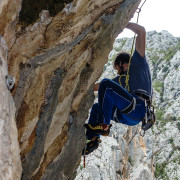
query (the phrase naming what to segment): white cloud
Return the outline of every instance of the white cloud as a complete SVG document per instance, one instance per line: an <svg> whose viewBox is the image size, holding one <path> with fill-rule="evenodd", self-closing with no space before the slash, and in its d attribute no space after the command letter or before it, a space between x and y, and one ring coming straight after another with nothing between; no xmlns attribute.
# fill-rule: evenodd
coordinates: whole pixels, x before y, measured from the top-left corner
<svg viewBox="0 0 180 180"><path fill-rule="evenodd" d="M139 20L139 24L143 25L146 29L148 31L150 31L155 30L159 32L159 31L166 30L174 36L179 37L180 37L180 0L170 0L172 1L166 0L146 0L146 2L144 5L140 14ZM129 30L124 30L123 33L121 33L120 37L129 36L127 37L133 36L133 32L132 34ZM137 15L137 13L131 21L132 22L136 22ZM143 0L141 1L144 2Z"/></svg>

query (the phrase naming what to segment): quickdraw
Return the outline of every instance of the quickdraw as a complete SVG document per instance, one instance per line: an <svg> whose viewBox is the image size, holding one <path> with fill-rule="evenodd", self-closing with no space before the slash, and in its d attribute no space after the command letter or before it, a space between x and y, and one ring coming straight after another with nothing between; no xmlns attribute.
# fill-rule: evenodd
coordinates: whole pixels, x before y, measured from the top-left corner
<svg viewBox="0 0 180 180"><path fill-rule="evenodd" d="M140 98L145 102L145 116L143 120L142 121L142 125L140 134L143 138L145 134L145 131L149 129L154 125L156 117L155 118L154 107L152 104L152 101L150 96L145 92L147 91L141 90L136 90L138 91L135 91L132 93L136 95Z"/></svg>
<svg viewBox="0 0 180 180"><path fill-rule="evenodd" d="M145 108L146 112L145 113L145 117L142 122L142 126L140 134L143 138L144 136L146 131L152 127L154 125L156 117L155 118L154 108L152 104L148 104L146 100L145 101Z"/></svg>

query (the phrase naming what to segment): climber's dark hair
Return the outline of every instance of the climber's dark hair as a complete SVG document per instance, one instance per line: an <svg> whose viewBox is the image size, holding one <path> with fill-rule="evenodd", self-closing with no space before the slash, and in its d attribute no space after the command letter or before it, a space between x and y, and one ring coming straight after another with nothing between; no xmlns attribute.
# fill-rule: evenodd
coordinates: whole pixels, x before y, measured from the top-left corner
<svg viewBox="0 0 180 180"><path fill-rule="evenodd" d="M123 64L126 63L128 64L130 59L130 54L129 54L125 52L122 52L118 54L117 55L114 61L114 67L120 64L120 61L122 66Z"/></svg>

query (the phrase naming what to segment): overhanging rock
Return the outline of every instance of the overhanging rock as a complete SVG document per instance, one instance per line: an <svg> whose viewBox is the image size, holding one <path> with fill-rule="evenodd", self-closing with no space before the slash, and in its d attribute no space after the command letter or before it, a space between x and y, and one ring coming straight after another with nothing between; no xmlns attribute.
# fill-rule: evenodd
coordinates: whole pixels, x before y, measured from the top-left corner
<svg viewBox="0 0 180 180"><path fill-rule="evenodd" d="M130 19L140 3L140 0L90 0L59 1L56 4L51 1L42 1L38 4L27 1L29 0L17 1L13 7L7 5L14 2L8 1L2 1L3 5L0 10L0 18L6 22L1 22L1 27L0 32L3 36L6 42L8 49L8 63L9 73L15 77L16 83L12 93L15 102L16 110L16 119L18 130L18 137L20 145L23 170L22 179L74 179L76 170L80 162L81 154L85 139L83 123L87 119L88 111L94 100L92 88L94 83L100 76L115 38L123 29ZM11 12L8 17L4 12Z"/></svg>

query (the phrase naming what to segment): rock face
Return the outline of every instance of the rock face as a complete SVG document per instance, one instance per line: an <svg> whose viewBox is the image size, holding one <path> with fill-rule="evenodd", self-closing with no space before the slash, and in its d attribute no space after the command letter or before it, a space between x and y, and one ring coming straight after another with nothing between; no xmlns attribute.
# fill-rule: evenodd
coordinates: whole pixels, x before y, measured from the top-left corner
<svg viewBox="0 0 180 180"><path fill-rule="evenodd" d="M22 179L73 179L76 173L76 169L80 163L81 153L85 139L83 125L94 99L92 88L93 84L99 77L107 60L107 57L117 34L123 29L140 3L140 0L91 0L93 1L84 0L41 1L41 3L32 2L28 0L17 1L7 0L2 0L0 4L0 20L0 32L7 46L8 57L7 60L9 73L16 79L15 86L12 92L16 108L16 119L20 149L21 161L23 169L22 175ZM20 169L17 173L21 174Z"/></svg>
<svg viewBox="0 0 180 180"><path fill-rule="evenodd" d="M169 32L163 31L159 33L155 31L147 32L147 39L146 56L153 76L154 98L153 100L156 112L156 126L147 131L145 136L143 139L139 134L139 126L136 126L131 129L121 124L113 123L113 127L110 136L103 138L99 148L93 153L86 157L86 168L83 168L83 158L78 170L76 180L90 180L88 179L97 180L114 180L127 179L134 180L169 179L180 179L180 110L179 112L180 104L180 70L179 72L180 64L180 38L173 37ZM123 38L121 39L116 39L114 44L113 49L109 55L109 61L104 67L104 72L99 80L100 82L104 77L112 79L117 75L112 66L112 62L119 51L126 51L130 52L133 39Z"/></svg>
<svg viewBox="0 0 180 180"><path fill-rule="evenodd" d="M12 179L20 179L22 170L20 156L20 152L17 134L17 129L15 121L15 112L16 110L14 102L7 85L6 81L11 82L7 80L10 80L8 76L7 59L7 47L5 42L2 36L0 36L0 178L1 180Z"/></svg>

